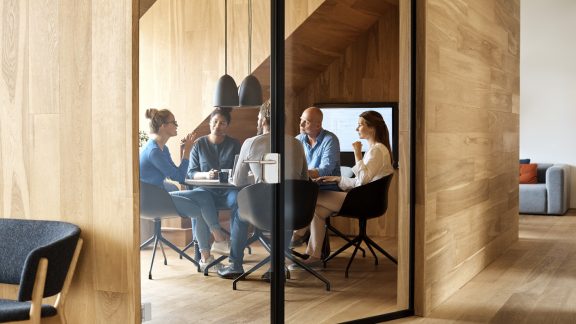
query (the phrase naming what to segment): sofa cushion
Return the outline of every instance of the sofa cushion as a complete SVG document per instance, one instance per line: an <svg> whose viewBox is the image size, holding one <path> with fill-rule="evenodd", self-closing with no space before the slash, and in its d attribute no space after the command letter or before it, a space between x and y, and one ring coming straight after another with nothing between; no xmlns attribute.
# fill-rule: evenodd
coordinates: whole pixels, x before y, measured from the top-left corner
<svg viewBox="0 0 576 324"><path fill-rule="evenodd" d="M531 160L529 159L519 159L519 164L529 164Z"/></svg>
<svg viewBox="0 0 576 324"><path fill-rule="evenodd" d="M546 184L520 184L519 191L519 212L529 214L547 214L547 193Z"/></svg>
<svg viewBox="0 0 576 324"><path fill-rule="evenodd" d="M536 164L520 164L519 167L519 183L522 184L534 184L538 183L537 178L537 171L538 165Z"/></svg>

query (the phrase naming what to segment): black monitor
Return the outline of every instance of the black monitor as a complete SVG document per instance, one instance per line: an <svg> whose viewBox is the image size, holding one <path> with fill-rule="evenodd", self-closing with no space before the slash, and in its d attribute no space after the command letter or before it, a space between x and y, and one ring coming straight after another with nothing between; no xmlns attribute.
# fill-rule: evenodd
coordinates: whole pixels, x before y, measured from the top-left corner
<svg viewBox="0 0 576 324"><path fill-rule="evenodd" d="M398 103L394 102L371 102L367 103L318 103L314 105L323 111L323 128L332 132L338 136L340 144L341 154L341 164L345 166L352 166L355 164L352 143L359 140L356 130L359 116L363 111L372 110L379 112L383 117L389 131L390 141L394 163L394 168L398 168ZM361 140L364 148L368 146L365 140Z"/></svg>

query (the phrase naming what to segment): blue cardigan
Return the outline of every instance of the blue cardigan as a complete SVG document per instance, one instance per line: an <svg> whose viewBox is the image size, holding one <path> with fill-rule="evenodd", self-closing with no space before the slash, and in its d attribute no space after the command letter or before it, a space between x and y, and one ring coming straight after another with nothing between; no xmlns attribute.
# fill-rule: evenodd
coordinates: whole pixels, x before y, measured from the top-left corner
<svg viewBox="0 0 576 324"><path fill-rule="evenodd" d="M167 177L178 182L183 183L186 175L189 164L189 160L185 158L182 159L180 166L176 166L171 157L168 147L164 146L163 150L159 148L155 140L154 139L150 139L140 154L140 180L146 183L152 184L157 186L163 188L163 182Z"/></svg>

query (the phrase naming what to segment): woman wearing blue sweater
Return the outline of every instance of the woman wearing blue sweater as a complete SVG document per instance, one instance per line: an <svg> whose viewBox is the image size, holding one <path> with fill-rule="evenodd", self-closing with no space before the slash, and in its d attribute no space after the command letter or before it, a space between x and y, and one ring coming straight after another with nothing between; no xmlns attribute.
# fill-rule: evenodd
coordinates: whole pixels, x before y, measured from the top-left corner
<svg viewBox="0 0 576 324"><path fill-rule="evenodd" d="M195 133L188 134L184 140L182 160L179 166L174 163L166 144L169 139L177 135L178 124L173 114L167 109L159 110L152 108L146 111L146 118L150 120L150 131L153 135L140 154L140 181L155 185L164 189L164 180L168 178L183 184L189 167L189 156L196 137ZM210 255L210 230L214 236L216 243L226 242L226 236L220 227L216 213L212 212L214 206L205 206L205 200L194 192L187 190L183 191L170 192L176 207L181 215L196 218L197 228L195 235L201 250L201 257L200 264L202 269L215 259Z"/></svg>

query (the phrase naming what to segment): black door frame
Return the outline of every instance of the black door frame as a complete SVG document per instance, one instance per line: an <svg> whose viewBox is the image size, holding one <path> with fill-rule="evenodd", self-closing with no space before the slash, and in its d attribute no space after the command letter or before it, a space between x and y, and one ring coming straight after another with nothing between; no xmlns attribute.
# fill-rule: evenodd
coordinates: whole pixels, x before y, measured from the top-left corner
<svg viewBox="0 0 576 324"><path fill-rule="evenodd" d="M414 315L415 239L415 209L416 143L416 81L417 73L416 69L417 39L417 0L399 0L411 2L410 33L411 51L410 70L410 99L410 192L409 283L409 305L407 309L366 318L354 320L346 323L373 323L393 320ZM271 66L270 86L271 104L271 151L280 154L280 164L284 166L284 155L285 107L284 103L285 97L285 64L284 60L285 48L285 0L271 0L271 54L270 58ZM271 323L279 324L284 323L285 310L284 305L284 241L284 184L281 182L275 186L274 194L276 198L273 203L277 217L273 217L271 279L271 302L270 319ZM280 179L284 178L284 167L280 171Z"/></svg>

